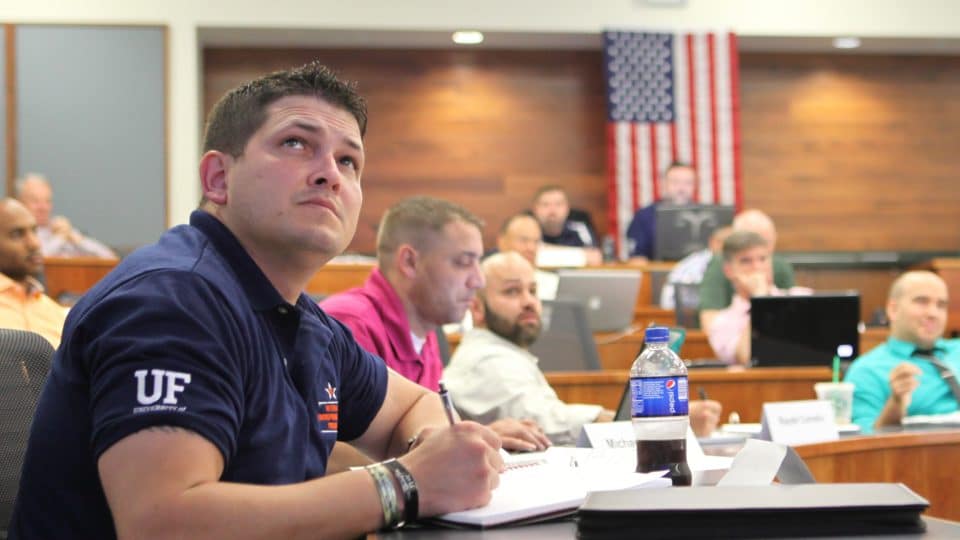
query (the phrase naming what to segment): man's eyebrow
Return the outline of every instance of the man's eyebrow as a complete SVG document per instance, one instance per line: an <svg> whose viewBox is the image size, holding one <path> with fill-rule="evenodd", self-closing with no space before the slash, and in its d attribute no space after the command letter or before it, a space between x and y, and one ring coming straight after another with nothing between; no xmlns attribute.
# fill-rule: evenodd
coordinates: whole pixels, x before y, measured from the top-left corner
<svg viewBox="0 0 960 540"><path fill-rule="evenodd" d="M314 134L318 133L322 131L319 125L301 120L294 120L290 125L291 127L295 127ZM348 136L343 137L343 142L352 148L358 151L363 151L362 145L352 137Z"/></svg>

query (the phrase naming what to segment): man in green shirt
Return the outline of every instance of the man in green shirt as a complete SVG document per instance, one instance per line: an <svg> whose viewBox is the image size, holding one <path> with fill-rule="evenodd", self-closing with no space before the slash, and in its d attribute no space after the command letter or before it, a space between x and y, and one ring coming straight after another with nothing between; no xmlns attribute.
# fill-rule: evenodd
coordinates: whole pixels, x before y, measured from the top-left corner
<svg viewBox="0 0 960 540"><path fill-rule="evenodd" d="M717 312L729 306L735 291L732 284L723 272L723 260L719 257L715 256L706 269L700 288L700 328L707 330ZM750 209L739 213L733 220L733 231L750 231L758 234L765 239L772 252L775 248L776 238L776 230L773 222L768 215L757 209ZM774 254L772 260L774 283L777 288L787 290L795 285L792 267L788 261Z"/></svg>

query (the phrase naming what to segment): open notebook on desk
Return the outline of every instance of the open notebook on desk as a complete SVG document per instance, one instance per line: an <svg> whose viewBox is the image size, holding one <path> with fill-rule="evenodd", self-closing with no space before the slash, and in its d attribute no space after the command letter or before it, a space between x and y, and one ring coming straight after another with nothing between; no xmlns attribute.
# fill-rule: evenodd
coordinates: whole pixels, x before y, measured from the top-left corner
<svg viewBox="0 0 960 540"><path fill-rule="evenodd" d="M510 523L533 521L574 512L582 503L589 492L647 487L666 487L671 485L670 479L661 477L664 472L642 474L623 470L618 463L605 458L602 451L590 449L552 447L545 452L533 454L516 454L505 459L508 468L500 477L500 485L493 491L490 503L484 507L446 514L430 520L436 523L463 526L488 527Z"/></svg>

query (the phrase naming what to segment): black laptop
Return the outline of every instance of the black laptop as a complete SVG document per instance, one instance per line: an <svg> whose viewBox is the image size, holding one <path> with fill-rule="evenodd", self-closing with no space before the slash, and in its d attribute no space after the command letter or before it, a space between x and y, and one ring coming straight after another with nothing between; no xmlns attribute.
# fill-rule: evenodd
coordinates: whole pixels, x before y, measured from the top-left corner
<svg viewBox="0 0 960 540"><path fill-rule="evenodd" d="M658 260L678 260L693 252L706 248L710 237L714 230L732 223L734 212L734 206L697 204L677 206L663 203L657 205L655 215L655 231L654 258Z"/></svg>
<svg viewBox="0 0 960 540"><path fill-rule="evenodd" d="M765 367L800 366L831 366L835 354L843 361L850 361L858 356L860 309L860 297L857 291L838 293L819 293L808 296L773 296L755 297L751 299L751 356L753 365Z"/></svg>

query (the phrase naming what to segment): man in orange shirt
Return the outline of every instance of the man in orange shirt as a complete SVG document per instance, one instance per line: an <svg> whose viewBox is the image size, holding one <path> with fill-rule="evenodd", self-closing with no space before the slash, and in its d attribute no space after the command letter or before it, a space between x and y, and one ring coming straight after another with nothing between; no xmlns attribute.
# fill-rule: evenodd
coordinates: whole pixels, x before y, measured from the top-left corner
<svg viewBox="0 0 960 540"><path fill-rule="evenodd" d="M63 324L68 311L44 294L42 285L33 277L41 270L43 262L39 238L36 233L37 227L36 220L23 204L13 198L0 199L0 275L0 327L27 330L38 333L48 340L55 348L59 346Z"/></svg>

